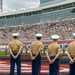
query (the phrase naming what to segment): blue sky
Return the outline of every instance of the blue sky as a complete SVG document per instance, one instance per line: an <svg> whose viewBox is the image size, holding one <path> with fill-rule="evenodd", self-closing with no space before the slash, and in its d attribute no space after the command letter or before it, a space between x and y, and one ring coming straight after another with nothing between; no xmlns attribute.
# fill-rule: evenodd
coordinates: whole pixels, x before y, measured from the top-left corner
<svg viewBox="0 0 75 75"><path fill-rule="evenodd" d="M20 10L22 8L26 8L27 9L31 7L35 7L35 8L39 6L40 4L40 0L3 0L3 11L11 11L17 9L15 10Z"/></svg>

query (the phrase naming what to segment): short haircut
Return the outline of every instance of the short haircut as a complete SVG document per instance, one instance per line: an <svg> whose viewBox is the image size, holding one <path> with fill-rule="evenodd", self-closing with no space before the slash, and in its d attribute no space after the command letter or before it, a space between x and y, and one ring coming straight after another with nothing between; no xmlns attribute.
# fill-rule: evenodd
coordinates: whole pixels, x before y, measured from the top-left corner
<svg viewBox="0 0 75 75"><path fill-rule="evenodd" d="M53 41L57 41L59 39L53 39Z"/></svg>
<svg viewBox="0 0 75 75"><path fill-rule="evenodd" d="M37 40L41 40L41 37L36 37Z"/></svg>
<svg viewBox="0 0 75 75"><path fill-rule="evenodd" d="M13 36L14 39L15 37L15 39L19 37L15 36Z"/></svg>

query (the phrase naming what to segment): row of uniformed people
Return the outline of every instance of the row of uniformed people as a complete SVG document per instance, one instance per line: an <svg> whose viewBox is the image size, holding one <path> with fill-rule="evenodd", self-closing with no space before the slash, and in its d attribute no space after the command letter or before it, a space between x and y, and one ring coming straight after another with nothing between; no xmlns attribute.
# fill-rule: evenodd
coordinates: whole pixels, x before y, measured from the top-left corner
<svg viewBox="0 0 75 75"><path fill-rule="evenodd" d="M57 35L53 35L50 37L54 40L53 41L48 47L47 52L46 50L46 55L49 61L49 75L59 75L59 57L61 50L59 44L57 43L59 38L59 36ZM14 39L8 44L10 53L10 75L14 75L14 70L15 64L16 62L17 68L17 75L21 75L21 55L20 54L23 48L22 44L17 38L19 34L17 33L13 33L12 35ZM42 34L36 34L36 40L31 44L30 53L31 58L32 62L32 75L40 75L41 63L41 51L42 51L44 46L42 42L41 43ZM75 49L74 51L75 47L75 33L73 33L74 37L74 41L70 44L69 43L68 52L68 56L70 60L70 70L69 75L75 75L75 61L74 63L75 59Z"/></svg>
<svg viewBox="0 0 75 75"><path fill-rule="evenodd" d="M46 53L48 59L50 64L49 65L49 75L59 75L59 57L61 50L59 44L57 43L59 38L59 36L57 35L52 35L51 37L53 40L52 45L51 43L48 47L48 49ZM37 40L33 43L31 44L31 48L30 52L32 60L32 75L38 75L41 73L39 72L40 68L39 66L41 62L41 61L37 59L39 59L38 57L39 55L41 60L41 58L40 54L41 50L43 50L43 45L42 43L39 47L37 44L34 43L37 42L39 36L40 40L39 41L41 40L42 34L38 34L38 36L36 35ZM73 42L69 44L68 49L68 56L70 60L70 68L69 75L75 75L75 33L73 33L74 39L74 41ZM42 48L40 48L41 46Z"/></svg>

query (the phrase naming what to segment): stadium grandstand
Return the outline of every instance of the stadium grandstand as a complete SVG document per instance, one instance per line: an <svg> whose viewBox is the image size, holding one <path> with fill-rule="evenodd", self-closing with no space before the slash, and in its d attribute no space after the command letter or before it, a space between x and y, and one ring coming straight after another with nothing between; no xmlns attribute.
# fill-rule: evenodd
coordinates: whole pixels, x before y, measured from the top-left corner
<svg viewBox="0 0 75 75"><path fill-rule="evenodd" d="M45 2L45 0L40 0L40 6L36 8L32 8L23 10L19 10L12 12L4 13L0 14L0 33L1 37L0 35L1 40L3 39L10 40L12 38L11 35L14 32L19 32L21 36L20 37L22 41L24 37L24 40L34 39L35 37L35 33L39 33L39 32L43 34L43 39L50 39L50 35L55 34L59 34L61 38L66 39L66 38L68 39L72 39L72 36L71 36L74 31L75 33L75 0L53 0L52 2L52 0Z"/></svg>

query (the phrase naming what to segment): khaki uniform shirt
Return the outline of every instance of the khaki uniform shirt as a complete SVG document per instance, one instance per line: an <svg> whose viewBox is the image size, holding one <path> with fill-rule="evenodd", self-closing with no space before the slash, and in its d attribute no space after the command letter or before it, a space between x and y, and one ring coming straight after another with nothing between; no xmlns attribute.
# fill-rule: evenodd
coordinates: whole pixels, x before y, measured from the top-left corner
<svg viewBox="0 0 75 75"><path fill-rule="evenodd" d="M22 44L19 40L15 39L11 41L8 46L9 46L10 49L11 47L11 51L14 52L18 52L21 47L22 49Z"/></svg>
<svg viewBox="0 0 75 75"><path fill-rule="evenodd" d="M71 56L75 56L75 41L74 41L70 43L68 47L68 51Z"/></svg>
<svg viewBox="0 0 75 75"><path fill-rule="evenodd" d="M48 50L47 51L49 56L56 56L56 54L60 51L61 51L59 44L58 44L55 42L54 42L48 46Z"/></svg>
<svg viewBox="0 0 75 75"><path fill-rule="evenodd" d="M40 53L42 49L43 51L43 47L44 47L41 41L37 40L35 41L31 44L31 48L32 54L36 54L40 49Z"/></svg>

